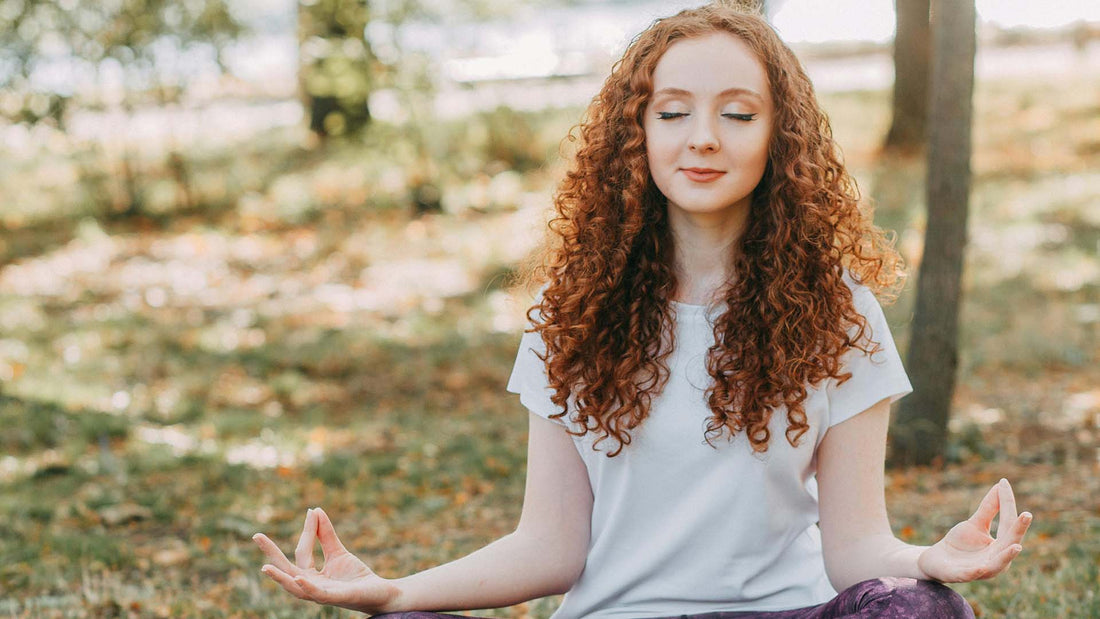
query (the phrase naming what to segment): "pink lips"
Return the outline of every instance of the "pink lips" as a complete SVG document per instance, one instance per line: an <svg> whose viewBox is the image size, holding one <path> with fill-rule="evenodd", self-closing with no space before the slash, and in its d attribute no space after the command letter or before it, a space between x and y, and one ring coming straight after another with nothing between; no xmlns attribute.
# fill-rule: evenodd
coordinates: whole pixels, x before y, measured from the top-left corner
<svg viewBox="0 0 1100 619"><path fill-rule="evenodd" d="M716 180L726 172L705 168L684 168L680 170L691 180L698 182L711 182Z"/></svg>

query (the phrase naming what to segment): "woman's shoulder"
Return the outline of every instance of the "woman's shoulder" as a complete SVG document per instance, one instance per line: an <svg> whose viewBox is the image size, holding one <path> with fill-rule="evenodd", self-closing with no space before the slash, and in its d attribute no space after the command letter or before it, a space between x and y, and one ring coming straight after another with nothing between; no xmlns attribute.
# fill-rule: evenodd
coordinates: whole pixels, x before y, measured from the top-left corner
<svg viewBox="0 0 1100 619"><path fill-rule="evenodd" d="M853 303L857 311L864 313L870 303L877 304L877 298L873 290L868 286L858 279L858 277L845 268L842 272L842 281L847 285L851 292Z"/></svg>

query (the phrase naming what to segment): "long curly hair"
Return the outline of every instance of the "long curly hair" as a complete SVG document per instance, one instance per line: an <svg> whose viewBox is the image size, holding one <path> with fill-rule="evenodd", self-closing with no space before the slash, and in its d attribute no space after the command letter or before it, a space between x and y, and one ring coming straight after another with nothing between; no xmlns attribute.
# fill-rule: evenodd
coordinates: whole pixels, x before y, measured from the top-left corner
<svg viewBox="0 0 1100 619"><path fill-rule="evenodd" d="M786 439L795 447L809 427L803 406L808 387L826 379L847 380L840 358L848 349L877 350L842 275L845 271L888 301L894 298L905 274L892 240L873 225L869 206L861 212L859 191L842 162L827 119L797 58L762 17L738 8L710 5L658 20L634 39L567 140L578 144L570 168L558 188L546 242L534 256L526 283L544 288L528 315L547 347L543 359L558 419L573 407L574 435L597 434L596 444L610 438L618 443L611 457L631 443L631 432L647 418L652 399L661 392L669 376L667 360L675 345L671 299L677 287L666 199L655 185L648 166L643 115L652 93L652 75L661 55L676 41L717 32L728 32L745 42L764 66L776 110L766 169L752 196L746 227L731 258L734 276L715 305L725 309L714 321L714 343L708 351L707 370L713 381L705 394L711 414L706 426L705 441L745 432L753 451L766 452L771 436L768 425L775 409L787 408Z"/></svg>

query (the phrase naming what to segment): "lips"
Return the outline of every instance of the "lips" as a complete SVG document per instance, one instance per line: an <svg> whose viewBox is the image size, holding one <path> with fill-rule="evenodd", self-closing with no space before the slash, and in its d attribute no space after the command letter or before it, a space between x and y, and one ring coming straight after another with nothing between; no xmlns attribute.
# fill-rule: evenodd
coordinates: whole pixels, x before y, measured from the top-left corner
<svg viewBox="0 0 1100 619"><path fill-rule="evenodd" d="M726 173L723 171L706 168L682 168L681 171L691 180L697 182L711 182L716 180Z"/></svg>

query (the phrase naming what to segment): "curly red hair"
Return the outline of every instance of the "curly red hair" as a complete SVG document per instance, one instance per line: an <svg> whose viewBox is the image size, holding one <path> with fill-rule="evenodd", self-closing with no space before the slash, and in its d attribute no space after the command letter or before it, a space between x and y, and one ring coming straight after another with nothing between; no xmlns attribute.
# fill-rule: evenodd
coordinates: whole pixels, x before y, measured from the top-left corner
<svg viewBox="0 0 1100 619"><path fill-rule="evenodd" d="M803 405L809 386L831 377L842 382L851 376L842 371L840 356L852 348L873 352L865 319L856 311L844 272L890 299L905 276L893 244L860 208L858 189L843 164L828 121L797 58L762 17L732 8L707 6L658 20L633 40L583 117L568 139L579 144L571 166L556 193L547 243L538 253L528 281L544 285L540 300L527 313L546 345L544 360L559 419L572 407L579 437L590 432L619 443L608 455L615 456L632 441L630 432L646 420L651 402L668 380L667 359L674 347L671 298L677 288L665 198L654 184L647 161L643 114L651 95L653 70L663 53L676 41L717 32L727 32L746 42L764 66L776 108L768 165L753 194L748 221L733 257L733 281L723 289L725 310L716 320L706 366L713 383L706 392L710 413L705 440L745 432L753 450L766 452L771 436L768 426L775 408L787 408L786 439L794 446L809 428Z"/></svg>

